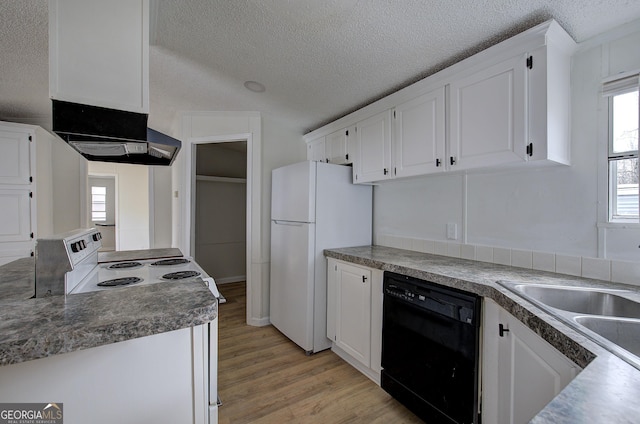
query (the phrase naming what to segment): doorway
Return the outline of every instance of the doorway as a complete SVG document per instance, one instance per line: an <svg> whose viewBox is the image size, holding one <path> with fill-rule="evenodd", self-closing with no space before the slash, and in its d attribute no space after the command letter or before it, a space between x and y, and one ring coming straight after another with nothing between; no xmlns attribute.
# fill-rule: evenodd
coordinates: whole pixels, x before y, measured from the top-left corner
<svg viewBox="0 0 640 424"><path fill-rule="evenodd" d="M197 144L195 148L195 175L194 196L195 200L194 241L194 259L219 285L234 282L246 281L247 249L247 141L238 141L216 142Z"/></svg>
<svg viewBox="0 0 640 424"><path fill-rule="evenodd" d="M102 235L102 246L101 251L114 251L116 247L116 192L115 176L102 176L88 175L90 197L89 202L89 221L91 226L99 229Z"/></svg>

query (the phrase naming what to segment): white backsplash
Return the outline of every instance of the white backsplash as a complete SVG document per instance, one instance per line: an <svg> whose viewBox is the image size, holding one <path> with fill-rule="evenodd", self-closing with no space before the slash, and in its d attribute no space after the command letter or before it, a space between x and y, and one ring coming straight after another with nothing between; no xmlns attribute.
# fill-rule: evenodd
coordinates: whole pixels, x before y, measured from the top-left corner
<svg viewBox="0 0 640 424"><path fill-rule="evenodd" d="M468 244L462 244L454 242L438 241L388 235L375 235L374 243L378 245L427 253L498 264L596 279L640 286L640 262L635 262L576 256L555 253Z"/></svg>

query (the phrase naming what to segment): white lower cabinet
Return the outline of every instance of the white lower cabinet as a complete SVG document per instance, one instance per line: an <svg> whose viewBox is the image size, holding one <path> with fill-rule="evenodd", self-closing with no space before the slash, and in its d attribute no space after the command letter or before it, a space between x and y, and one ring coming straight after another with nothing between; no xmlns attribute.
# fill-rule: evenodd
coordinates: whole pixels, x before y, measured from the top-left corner
<svg viewBox="0 0 640 424"><path fill-rule="evenodd" d="M502 424L507 423L518 424L528 422L579 373L581 369L534 332L490 299L485 298L483 309L482 388L482 422Z"/></svg>
<svg viewBox="0 0 640 424"><path fill-rule="evenodd" d="M352 365L379 384L381 365L382 307L382 271L360 266L329 258L328 262L327 285L327 337L333 342L332 350Z"/></svg>
<svg viewBox="0 0 640 424"><path fill-rule="evenodd" d="M492 300L485 297L483 304L481 363L482 422L504 424L519 424L528 422L568 385L582 369ZM327 286L327 336L332 342L332 351L378 384L380 380L382 348L383 271L335 259L328 257Z"/></svg>
<svg viewBox="0 0 640 424"><path fill-rule="evenodd" d="M64 423L84 423L101 424L124 423L171 423L210 424L207 383L208 359L206 344L208 338L206 324L182 329L52 356L44 358L0 367L0 398L4 402L52 402L63 403ZM217 410L211 416L211 422L217 422Z"/></svg>

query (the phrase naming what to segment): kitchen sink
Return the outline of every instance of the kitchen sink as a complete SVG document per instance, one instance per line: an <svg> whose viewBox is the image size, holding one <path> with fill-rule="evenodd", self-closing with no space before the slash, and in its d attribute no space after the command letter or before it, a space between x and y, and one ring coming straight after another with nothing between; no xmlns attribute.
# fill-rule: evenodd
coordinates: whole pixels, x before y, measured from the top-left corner
<svg viewBox="0 0 640 424"><path fill-rule="evenodd" d="M573 319L580 325L639 357L640 355L640 321L636 320L627 320L612 318L582 316L578 316Z"/></svg>
<svg viewBox="0 0 640 424"><path fill-rule="evenodd" d="M631 300L613 293L613 291L602 291L598 289L576 288L569 288L553 286L533 285L523 285L515 285L516 290L528 297L553 308L580 314L633 318L640 318L640 303Z"/></svg>
<svg viewBox="0 0 640 424"><path fill-rule="evenodd" d="M521 283L500 281L499 284L539 307L616 355L640 370L640 295L636 292L630 290L594 288Z"/></svg>

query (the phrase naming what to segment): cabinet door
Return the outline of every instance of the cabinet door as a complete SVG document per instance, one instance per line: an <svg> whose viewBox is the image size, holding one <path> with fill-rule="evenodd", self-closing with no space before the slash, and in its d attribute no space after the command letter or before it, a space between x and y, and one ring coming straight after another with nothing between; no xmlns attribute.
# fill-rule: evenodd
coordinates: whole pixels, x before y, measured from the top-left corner
<svg viewBox="0 0 640 424"><path fill-rule="evenodd" d="M335 296L336 295L335 344L368 368L370 365L371 281L371 270L344 263L337 263Z"/></svg>
<svg viewBox="0 0 640 424"><path fill-rule="evenodd" d="M524 161L525 155L526 127L526 55L522 54L509 60L459 78L454 78L450 85L450 150L448 154L447 166L452 170L478 168L519 161Z"/></svg>
<svg viewBox="0 0 640 424"><path fill-rule="evenodd" d="M31 191L28 189L0 189L0 243L29 241L32 239L31 234Z"/></svg>
<svg viewBox="0 0 640 424"><path fill-rule="evenodd" d="M32 135L27 132L20 132L0 129L0 184L9 185L25 185L30 184L30 178L31 174L30 167L30 142Z"/></svg>
<svg viewBox="0 0 640 424"><path fill-rule="evenodd" d="M354 128L351 127L337 131L326 136L326 155L328 163L343 164L351 163L352 159L349 154L350 140L354 138Z"/></svg>
<svg viewBox="0 0 640 424"><path fill-rule="evenodd" d="M357 164L354 158L354 183L360 183L384 180L392 177L391 166L391 111L388 110L356 124Z"/></svg>
<svg viewBox="0 0 640 424"><path fill-rule="evenodd" d="M21 243L17 244L13 243L10 248L6 249L0 245L0 266L4 265L15 260L28 257L34 254L33 244Z"/></svg>
<svg viewBox="0 0 640 424"><path fill-rule="evenodd" d="M307 160L312 161L316 161L325 162L327 157L325 153L325 137L322 137L311 141L307 143Z"/></svg>
<svg viewBox="0 0 640 424"><path fill-rule="evenodd" d="M576 376L581 369L530 329L492 301L485 301L485 308L483 362L483 421L515 424L528 422ZM506 331L500 336L499 327L500 323Z"/></svg>
<svg viewBox="0 0 640 424"><path fill-rule="evenodd" d="M397 106L394 111L394 176L399 177L418 175L444 171L445 147L445 89L442 87L415 99Z"/></svg>
<svg viewBox="0 0 640 424"><path fill-rule="evenodd" d="M149 81L149 2L145 0L122 0L106 2L97 0L53 0L49 2L49 17L50 97L54 99L143 113L149 113L148 85Z"/></svg>

